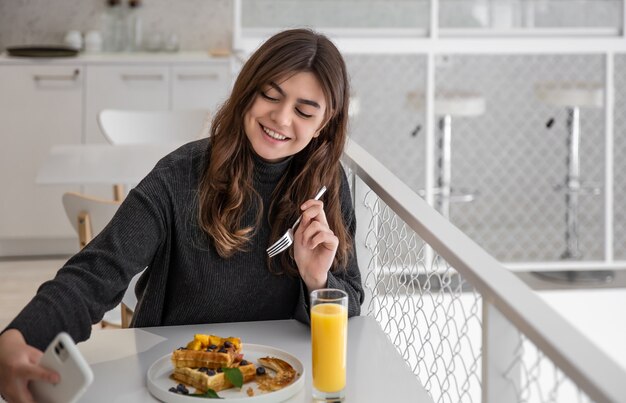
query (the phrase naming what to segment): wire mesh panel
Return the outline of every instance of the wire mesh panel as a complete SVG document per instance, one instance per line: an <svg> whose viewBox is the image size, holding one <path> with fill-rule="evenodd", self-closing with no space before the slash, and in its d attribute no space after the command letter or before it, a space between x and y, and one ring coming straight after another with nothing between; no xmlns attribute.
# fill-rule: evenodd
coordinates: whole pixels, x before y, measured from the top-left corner
<svg viewBox="0 0 626 403"><path fill-rule="evenodd" d="M368 268L360 268L365 274L363 280L371 296L364 310L368 315L375 317L403 357L427 390L439 402L480 402L481 344L481 296L467 284L460 275L440 258L430 261L426 260L426 244L383 202L372 192L368 192L363 200L359 200L372 215L369 223L360 222L360 226L367 228L366 246L371 255Z"/></svg>
<svg viewBox="0 0 626 403"><path fill-rule="evenodd" d="M367 55L349 54L345 56L350 77L353 99L358 99L359 112L351 117L349 128L350 137L356 141L382 162L407 184L415 189L424 188L424 111L423 92L426 68L426 57L422 55Z"/></svg>
<svg viewBox="0 0 626 403"><path fill-rule="evenodd" d="M481 402L483 392L483 335L484 329L482 295L462 276L441 257L436 254L379 196L350 172L355 184L353 190L361 235L357 244L363 280L367 295L363 313L374 317L388 336L435 402ZM497 376L511 383L516 402L586 402L591 401L540 350L520 332L517 347L510 354L508 368Z"/></svg>

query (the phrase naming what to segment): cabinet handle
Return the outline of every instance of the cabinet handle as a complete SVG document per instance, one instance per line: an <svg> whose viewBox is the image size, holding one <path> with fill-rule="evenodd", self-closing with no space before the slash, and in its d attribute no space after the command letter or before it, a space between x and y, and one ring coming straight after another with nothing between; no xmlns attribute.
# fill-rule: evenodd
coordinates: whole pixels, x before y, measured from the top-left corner
<svg viewBox="0 0 626 403"><path fill-rule="evenodd" d="M121 79L127 81L132 80L153 81L160 81L164 79L164 78L163 74L121 74Z"/></svg>
<svg viewBox="0 0 626 403"><path fill-rule="evenodd" d="M214 81L218 79L219 78L219 74L215 73L207 73L205 74L177 74L177 78L182 81L201 80L209 80Z"/></svg>
<svg viewBox="0 0 626 403"><path fill-rule="evenodd" d="M79 69L75 69L73 73L69 75L66 74L62 75L33 75L33 79L36 81L75 81L79 77L80 71Z"/></svg>

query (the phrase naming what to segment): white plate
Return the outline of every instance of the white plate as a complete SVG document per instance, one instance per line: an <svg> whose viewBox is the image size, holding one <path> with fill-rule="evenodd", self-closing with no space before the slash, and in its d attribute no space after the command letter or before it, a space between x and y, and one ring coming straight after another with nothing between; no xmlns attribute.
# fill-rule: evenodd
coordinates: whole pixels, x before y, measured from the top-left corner
<svg viewBox="0 0 626 403"><path fill-rule="evenodd" d="M244 384L241 390L233 388L217 392L227 403L272 403L281 402L293 396L304 387L304 368L301 362L294 356L282 350L268 346L252 344L242 344L244 359L258 366L258 359L267 356L277 357L291 364L298 374L296 380L288 386L280 390L272 392L263 392L258 389L258 384L253 381ZM152 395L163 402L180 403L199 402L198 398L169 392L169 388L177 386L177 382L170 378L173 371L171 360L171 353L157 360L149 369L147 375L148 389ZM254 396L248 396L246 392L249 386L253 388ZM195 392L194 388L189 387L190 393Z"/></svg>

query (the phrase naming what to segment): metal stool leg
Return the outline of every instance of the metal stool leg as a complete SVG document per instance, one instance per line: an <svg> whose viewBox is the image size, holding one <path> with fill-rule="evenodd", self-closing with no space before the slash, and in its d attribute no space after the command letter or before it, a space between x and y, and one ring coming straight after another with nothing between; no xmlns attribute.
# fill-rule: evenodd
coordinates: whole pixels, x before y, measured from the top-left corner
<svg viewBox="0 0 626 403"><path fill-rule="evenodd" d="M579 247L579 234L578 230L579 208L580 176L580 111L578 107L572 107L567 110L568 114L567 123L569 133L567 143L569 152L567 161L568 167L568 171L565 182L565 196L566 212L565 216L566 226L565 238L566 242L566 249L561 256L564 259L579 259L583 257Z"/></svg>
<svg viewBox="0 0 626 403"><path fill-rule="evenodd" d="M452 119L450 115L444 115L440 120L441 135L439 145L438 171L437 185L439 192L436 203L436 208L445 218L449 218L451 187L451 149Z"/></svg>

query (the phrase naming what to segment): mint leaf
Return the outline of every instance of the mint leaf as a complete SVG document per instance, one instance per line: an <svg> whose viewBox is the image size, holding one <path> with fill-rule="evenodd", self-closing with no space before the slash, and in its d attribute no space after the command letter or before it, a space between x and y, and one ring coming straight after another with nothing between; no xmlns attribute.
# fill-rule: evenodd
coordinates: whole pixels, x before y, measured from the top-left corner
<svg viewBox="0 0 626 403"><path fill-rule="evenodd" d="M240 369L235 367L236 368L222 368L226 378L235 386L239 388L241 388L243 384L243 376Z"/></svg>
<svg viewBox="0 0 626 403"><path fill-rule="evenodd" d="M199 393L189 394L188 396L203 398L222 399L224 398L220 397L219 396L213 389L208 389L206 393Z"/></svg>

